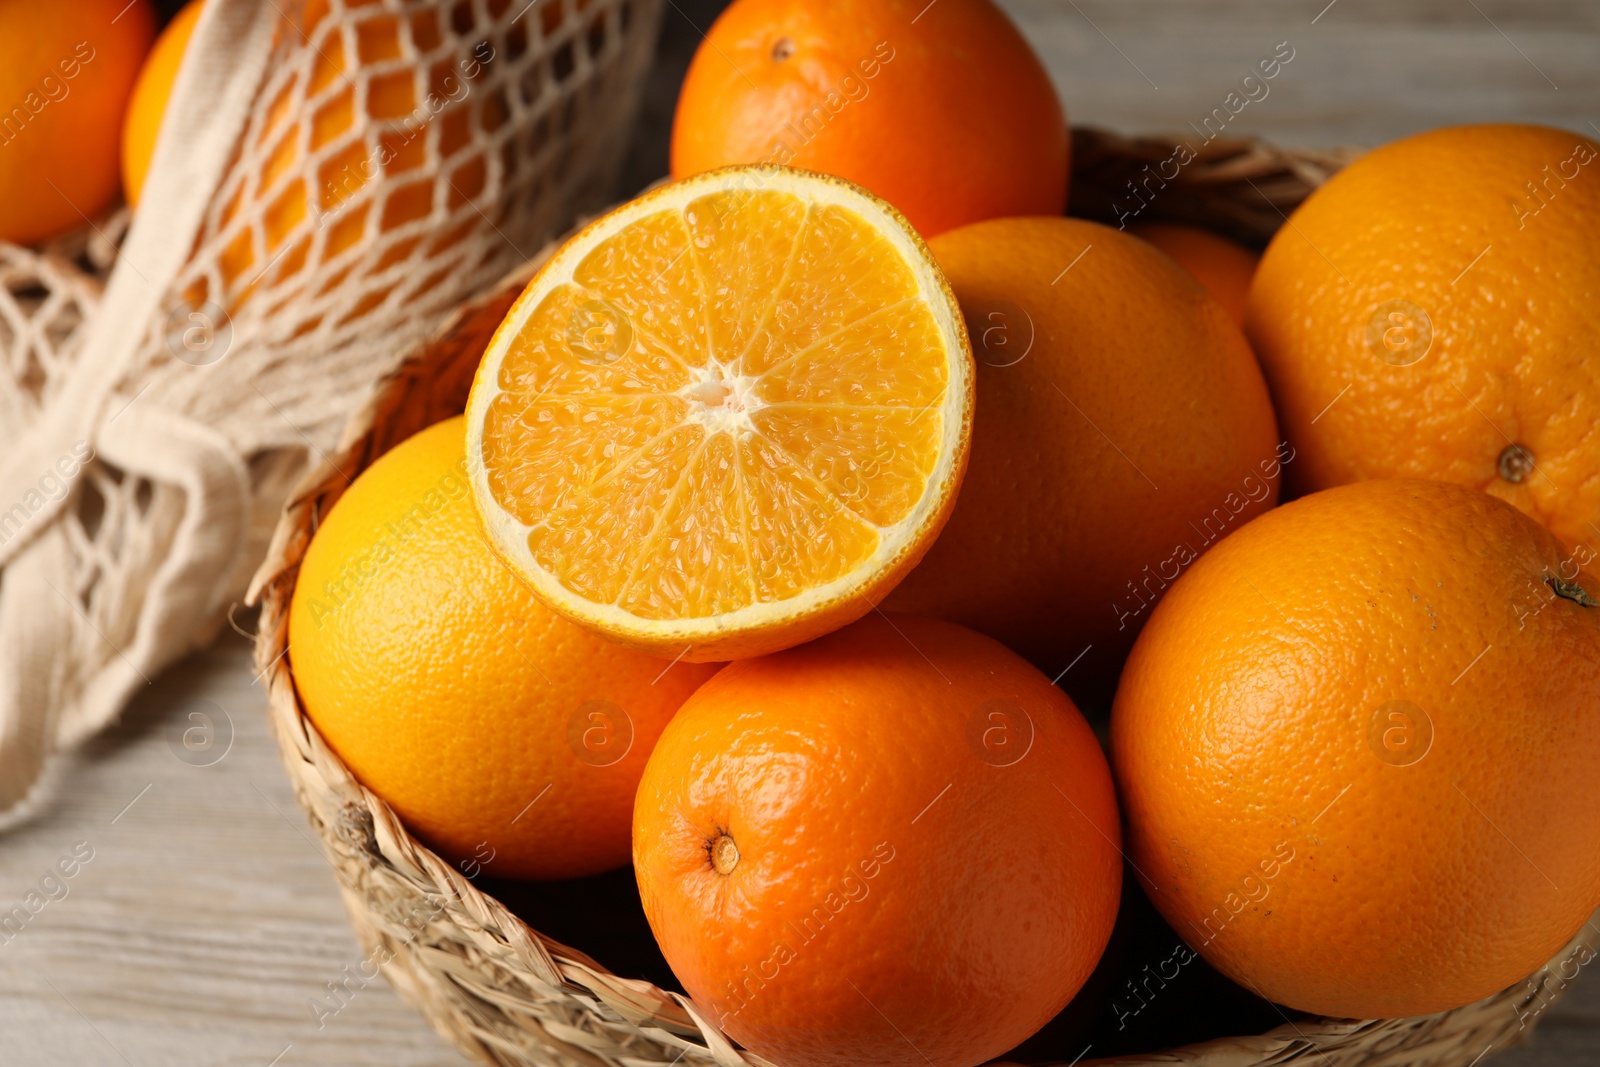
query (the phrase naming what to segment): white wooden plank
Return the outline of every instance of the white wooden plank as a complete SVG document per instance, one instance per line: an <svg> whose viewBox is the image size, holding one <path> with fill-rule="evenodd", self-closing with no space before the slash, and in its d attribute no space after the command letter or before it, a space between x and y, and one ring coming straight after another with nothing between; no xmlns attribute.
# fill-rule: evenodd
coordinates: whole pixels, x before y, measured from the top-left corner
<svg viewBox="0 0 1600 1067"><path fill-rule="evenodd" d="M1419 130L1463 122L1506 121L1543 123L1600 135L1600 73L1600 5L1558 0L1400 4L1383 0L1295 0L1285 3L1077 0L1003 0L1045 58L1073 121L1131 132L1181 131L1202 121L1279 42L1288 42L1295 56L1267 86L1266 96L1245 106L1230 126L1286 146L1381 143Z"/></svg>
<svg viewBox="0 0 1600 1067"><path fill-rule="evenodd" d="M93 1064L213 1064L264 1067L287 1048L280 1065L386 1064L429 1067L465 1063L380 981L362 990L323 1027L307 1002L361 958L326 862L290 792L266 728L264 692L252 684L247 643L230 634L215 647L161 676L110 735L92 744L50 815L0 841L0 910L18 904L81 841L93 849L93 858L9 942L0 944L0 1062L38 1067ZM190 766L175 756L169 735L189 725L189 710L215 711L219 705L235 732L230 752L212 767Z"/></svg>

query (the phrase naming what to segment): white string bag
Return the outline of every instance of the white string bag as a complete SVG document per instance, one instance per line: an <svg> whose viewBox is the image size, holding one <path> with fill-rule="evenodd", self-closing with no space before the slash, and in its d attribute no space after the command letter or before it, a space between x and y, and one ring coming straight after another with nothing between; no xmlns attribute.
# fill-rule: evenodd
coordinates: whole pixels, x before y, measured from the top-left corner
<svg viewBox="0 0 1600 1067"><path fill-rule="evenodd" d="M138 210L118 251L115 221L92 224L88 237L36 251L0 244L0 780L0 827L25 819L45 801L55 761L111 721L137 686L214 635L265 547L284 498L309 463L335 448L342 425L382 374L452 308L520 263L582 211L607 201L659 23L660 0L207 0L176 81ZM102 291L97 273L115 257Z"/></svg>

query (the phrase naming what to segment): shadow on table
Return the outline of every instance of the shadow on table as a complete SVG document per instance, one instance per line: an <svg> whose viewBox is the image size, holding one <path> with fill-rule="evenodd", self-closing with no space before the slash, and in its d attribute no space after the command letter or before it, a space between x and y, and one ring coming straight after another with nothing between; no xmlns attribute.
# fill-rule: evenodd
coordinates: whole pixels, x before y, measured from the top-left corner
<svg viewBox="0 0 1600 1067"><path fill-rule="evenodd" d="M1069 1063L1078 1059L1147 1053L1216 1038L1263 1033L1290 1020L1299 1021L1311 1017L1272 1005L1226 978L1191 951L1148 901L1133 871L1125 866L1121 904L1113 935L1094 973L1074 1000L1041 1030L1002 1058L1024 1063Z"/></svg>
<svg viewBox="0 0 1600 1067"><path fill-rule="evenodd" d="M647 980L664 989L684 992L659 950L645 918L632 867L580 879L539 883L480 878L474 884L512 910L517 916L544 936L584 952L620 977Z"/></svg>

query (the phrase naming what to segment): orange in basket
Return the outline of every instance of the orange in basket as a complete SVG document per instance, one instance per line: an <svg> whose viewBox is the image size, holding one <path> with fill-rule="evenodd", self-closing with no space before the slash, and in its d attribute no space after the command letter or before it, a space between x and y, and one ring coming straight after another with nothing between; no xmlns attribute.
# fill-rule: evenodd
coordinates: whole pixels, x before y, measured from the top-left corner
<svg viewBox="0 0 1600 1067"><path fill-rule="evenodd" d="M942 234L930 243L967 316L977 358L979 398L971 461L955 514L923 562L891 595L887 608L945 618L984 632L1020 653L1077 694L1108 698L1122 659L1155 602L1213 544L1276 504L1286 454L1278 451L1271 401L1247 343L1221 307L1165 256L1123 232L1077 219L993 219Z"/></svg>
<svg viewBox="0 0 1600 1067"><path fill-rule="evenodd" d="M1235 323L1242 326L1249 289L1259 258L1248 249L1200 227L1176 223L1150 222L1131 225L1128 231L1154 245L1169 256L1193 276L1227 311Z"/></svg>
<svg viewBox="0 0 1600 1067"><path fill-rule="evenodd" d="M705 665L661 662L599 638L553 613L530 594L484 542L464 475L462 422L458 417L438 424L397 445L357 479L323 521L302 563L289 618L290 655L307 713L332 748L363 783L384 797L413 830L467 874L546 879L578 877L626 864L634 789L656 738L684 698L715 670Z"/></svg>
<svg viewBox="0 0 1600 1067"><path fill-rule="evenodd" d="M635 868L647 917L674 972L715 1021L752 1051L785 1067L970 1067L1008 1050L1050 1020L1083 985L1107 943L1118 908L1121 877L1117 807L1107 763L1086 721L1049 679L996 642L947 622L877 614L805 647L731 665L688 700L663 734L640 782L634 829Z"/></svg>
<svg viewBox="0 0 1600 1067"><path fill-rule="evenodd" d="M1250 293L1249 332L1273 392L1286 436L1300 455L1290 477L1304 491L1368 478L1424 476L1474 486L1510 502L1539 521L1589 561L1600 545L1600 371L1600 141L1567 131L1527 125L1499 124L1438 129L1399 140L1358 159L1309 198L1269 244Z"/></svg>
<svg viewBox="0 0 1600 1067"><path fill-rule="evenodd" d="M581 624L645 650L695 660L740 658L798 644L862 616L923 555L953 506L966 456L972 408L972 360L954 296L915 232L891 207L843 180L778 168L728 168L658 189L607 215L570 240L536 275L485 352L467 409L468 449L476 495L491 541L543 600Z"/></svg>
<svg viewBox="0 0 1600 1067"><path fill-rule="evenodd" d="M1199 560L1155 610L1128 660L1112 716L1112 750L1127 823L1130 858L1148 879L1151 899L1183 938L1219 969L1262 997L1300 1010L1347 1018L1395 1018L1453 1009L1518 983L1575 935L1600 903L1600 729L1600 583L1583 575L1553 536L1515 509L1475 490L1439 482L1377 480L1328 490L1297 500L1244 526Z"/></svg>

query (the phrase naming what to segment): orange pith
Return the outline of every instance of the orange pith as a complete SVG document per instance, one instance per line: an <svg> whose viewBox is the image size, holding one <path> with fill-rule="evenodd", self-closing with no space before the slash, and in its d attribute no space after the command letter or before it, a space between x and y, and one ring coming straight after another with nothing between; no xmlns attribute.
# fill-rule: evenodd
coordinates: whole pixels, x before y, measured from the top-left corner
<svg viewBox="0 0 1600 1067"><path fill-rule="evenodd" d="M840 181L774 169L738 168L660 190L602 220L573 240L535 279L496 337L474 387L468 422L481 443L478 495L492 538L553 606L621 638L652 646L657 622L670 655L693 643L690 658L718 658L717 637L730 630L781 628L787 645L840 624L841 595L852 618L869 609L867 589L893 581L920 553L948 509L965 455L970 364L954 303L914 234L885 227L892 215ZM812 618L804 632L783 624L789 614Z"/></svg>

